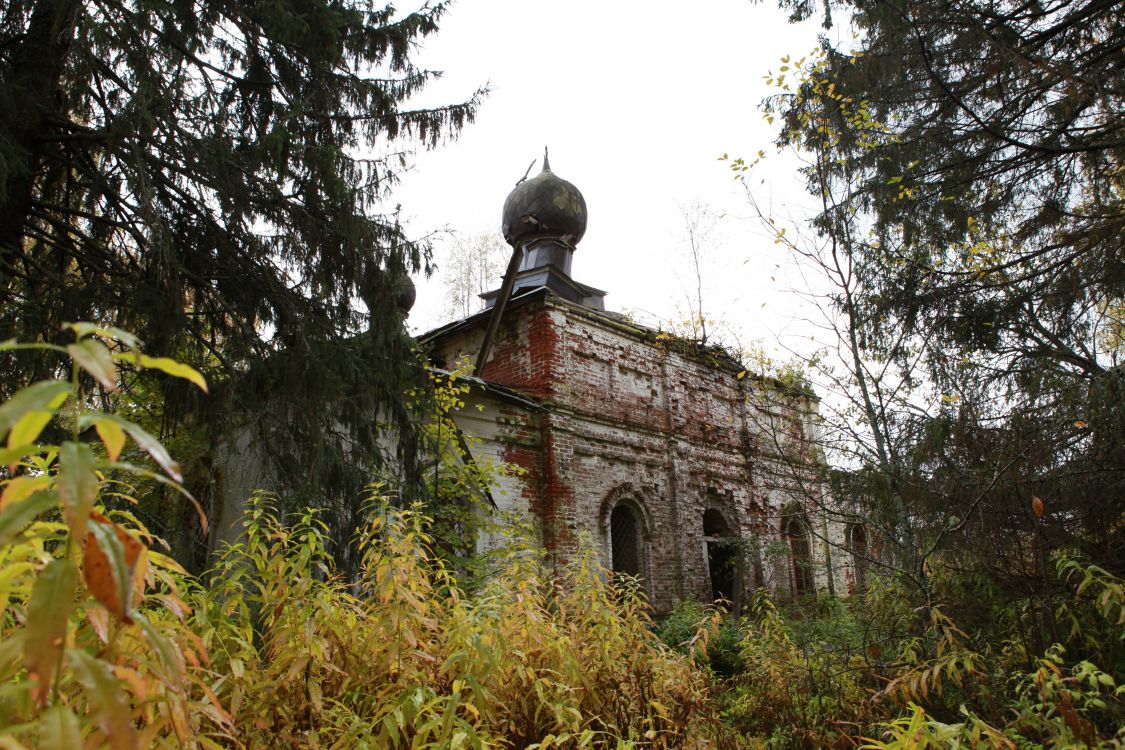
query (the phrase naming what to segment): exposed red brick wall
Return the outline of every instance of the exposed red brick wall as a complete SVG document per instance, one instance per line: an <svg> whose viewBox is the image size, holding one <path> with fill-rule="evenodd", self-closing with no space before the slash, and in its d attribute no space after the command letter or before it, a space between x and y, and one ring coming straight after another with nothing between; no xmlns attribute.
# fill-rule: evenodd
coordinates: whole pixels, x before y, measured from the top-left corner
<svg viewBox="0 0 1125 750"><path fill-rule="evenodd" d="M631 328L547 294L543 298L507 312L484 377L540 399L547 409L533 422L511 430L505 459L526 469L523 492L529 508L542 525L544 544L560 564L571 558L583 542L606 552L608 504L626 500L643 509L645 520L645 577L656 610L667 610L678 597L708 598L711 590L702 521L706 509L718 508L741 535L775 539L781 492L771 481L772 447L760 434L759 416L746 399L747 380L737 378L739 370L715 355L696 356L668 345L649 332ZM777 416L786 431L800 431L800 404L791 400ZM465 344L445 341L442 350L452 351ZM778 571L765 570L762 577L781 580ZM747 574L744 584L749 589L755 576ZM538 441L524 433L538 429Z"/></svg>

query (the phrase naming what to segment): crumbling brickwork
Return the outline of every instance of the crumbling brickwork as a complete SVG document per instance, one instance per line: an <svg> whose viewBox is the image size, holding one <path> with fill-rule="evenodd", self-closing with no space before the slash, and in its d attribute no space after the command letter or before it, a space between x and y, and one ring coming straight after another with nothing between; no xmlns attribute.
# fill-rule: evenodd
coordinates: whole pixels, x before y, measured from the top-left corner
<svg viewBox="0 0 1125 750"><path fill-rule="evenodd" d="M794 561L782 536L783 518L798 518L807 535L808 563L817 589L846 588L851 566L826 541L842 542L843 531L827 524L814 501L821 489L806 467L816 402L809 396L747 374L721 349L704 349L540 290L516 298L505 313L492 353L481 372L485 381L504 385L534 400L542 411L533 418L514 418L513 406L490 408L462 428L479 437L507 461L525 469L504 507L526 509L540 526L544 546L559 563L572 558L584 543L594 545L609 566L637 566L656 611L666 611L679 598L710 600L716 593L744 601L754 587L762 584L785 596L800 586L804 561ZM433 332L423 339L436 363L445 367L479 350L484 314ZM480 419L495 421L497 428L481 431Z"/></svg>

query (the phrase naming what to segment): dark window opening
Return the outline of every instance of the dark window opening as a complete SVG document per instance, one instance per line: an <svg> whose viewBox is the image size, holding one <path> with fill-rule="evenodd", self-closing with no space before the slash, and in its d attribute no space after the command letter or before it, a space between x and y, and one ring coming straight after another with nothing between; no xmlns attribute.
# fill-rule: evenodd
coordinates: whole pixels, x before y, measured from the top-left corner
<svg viewBox="0 0 1125 750"><path fill-rule="evenodd" d="M720 511L712 508L705 511L703 517L703 521L704 535L710 537L721 537L729 535L729 530L726 521Z"/></svg>
<svg viewBox="0 0 1125 750"><path fill-rule="evenodd" d="M728 602L734 602L737 556L732 542L707 542L707 548L709 573L711 582L712 600L716 601L721 600Z"/></svg>
<svg viewBox="0 0 1125 750"><path fill-rule="evenodd" d="M865 587L868 562L868 545L866 531L863 525L857 524L851 527L849 541L854 560L855 580L855 590L861 590Z"/></svg>
<svg viewBox="0 0 1125 750"><path fill-rule="evenodd" d="M632 576L640 576L642 572L642 545L640 525L635 511L626 505L620 504L611 512L610 527L612 562L612 571Z"/></svg>
<svg viewBox="0 0 1125 750"><path fill-rule="evenodd" d="M794 595L798 597L814 593L814 583L812 567L811 548L807 527L799 518L789 518L784 521L783 534L790 548L791 559L793 571L793 585Z"/></svg>
<svg viewBox="0 0 1125 750"><path fill-rule="evenodd" d="M736 585L737 549L726 521L717 509L707 509L703 516L703 527L706 545L712 600L734 602Z"/></svg>

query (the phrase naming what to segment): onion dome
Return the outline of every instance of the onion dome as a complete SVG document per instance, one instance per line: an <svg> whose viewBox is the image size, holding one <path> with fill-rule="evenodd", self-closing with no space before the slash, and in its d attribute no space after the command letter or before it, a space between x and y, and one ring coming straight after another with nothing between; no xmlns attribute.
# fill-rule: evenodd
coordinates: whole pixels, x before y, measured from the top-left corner
<svg viewBox="0 0 1125 750"><path fill-rule="evenodd" d="M580 191L571 183L557 176L551 171L548 159L545 152L543 169L537 177L520 181L507 197L502 211L502 229L505 240L513 247L533 237L556 239L572 249L585 233L587 222L587 211L585 201Z"/></svg>
<svg viewBox="0 0 1125 750"><path fill-rule="evenodd" d="M417 291L414 283L408 275L403 274L401 278L397 281L396 286L394 299L396 308L404 315L408 314L416 302Z"/></svg>

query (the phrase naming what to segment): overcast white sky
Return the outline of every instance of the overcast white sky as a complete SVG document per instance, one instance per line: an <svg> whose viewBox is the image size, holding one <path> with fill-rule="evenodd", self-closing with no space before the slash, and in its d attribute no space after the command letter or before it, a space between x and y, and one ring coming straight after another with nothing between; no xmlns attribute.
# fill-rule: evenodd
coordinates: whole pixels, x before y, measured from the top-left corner
<svg viewBox="0 0 1125 750"><path fill-rule="evenodd" d="M763 148L771 154L754 177L758 198L782 216L808 203L793 160L772 150L772 131L756 108L767 91L762 77L786 54L801 56L811 50L821 29L814 23L792 26L770 0L697 0L693 4L631 0L459 0L417 57L422 66L445 71L445 77L424 96L425 103L460 101L485 82L493 88L474 122L457 141L421 155L394 195L413 235L446 228L462 233L499 232L500 209L507 194L546 144L550 147L552 170L584 192L590 223L574 259L573 277L609 292L606 307L668 320L684 317L685 289L695 286L687 262L680 205L698 200L728 215L704 266L705 311L722 320L743 340L791 337L802 329L791 322L803 315L800 302L788 290L800 283L786 268L785 255L749 216L746 195L717 156L751 156ZM432 280L418 280L419 298L410 322L417 332L446 322L440 272ZM444 247L439 243L434 261L441 266Z"/></svg>

